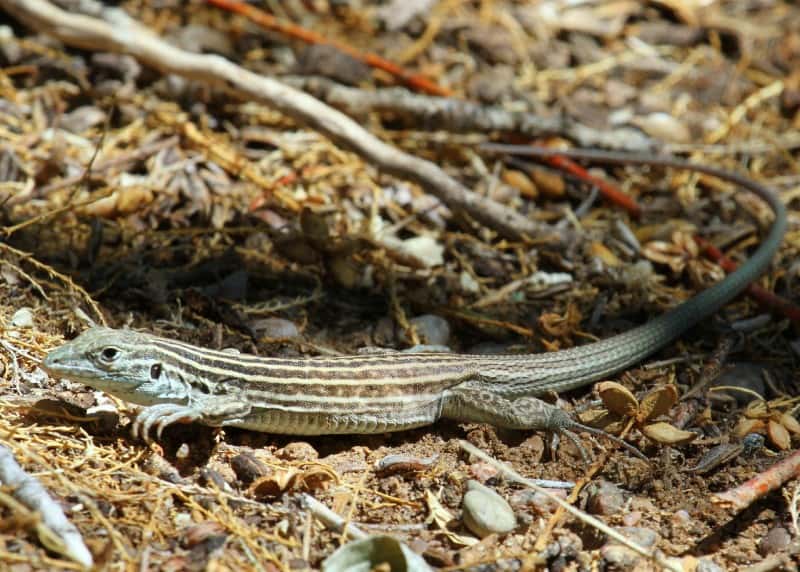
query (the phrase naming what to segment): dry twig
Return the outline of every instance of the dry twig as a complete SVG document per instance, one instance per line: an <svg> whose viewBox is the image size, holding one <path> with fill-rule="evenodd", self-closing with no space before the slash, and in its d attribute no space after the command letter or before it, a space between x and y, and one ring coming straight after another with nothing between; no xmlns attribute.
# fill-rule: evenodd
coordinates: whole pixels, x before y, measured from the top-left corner
<svg viewBox="0 0 800 572"><path fill-rule="evenodd" d="M456 99L415 94L400 88L388 88L369 91L341 85L322 77L288 77L281 80L292 86L307 91L322 100L350 114L362 115L368 112L386 112L406 118L415 125L424 125L426 129L441 129L456 133L473 132L485 133L499 131L537 138L552 135L560 135L571 139L583 147L598 147L628 151L657 150L657 143L633 129L619 129L612 131L601 131L578 123L561 116L544 117L523 111L511 111L499 106L488 106Z"/></svg>
<svg viewBox="0 0 800 572"><path fill-rule="evenodd" d="M738 486L713 496L712 501L720 505L732 508L738 512L748 507L754 502L782 485L789 480L800 475L800 450L796 452L753 478Z"/></svg>
<svg viewBox="0 0 800 572"><path fill-rule="evenodd" d="M25 507L38 512L41 520L33 516L34 527L41 541L50 549L62 554L88 568L93 565L93 558L76 527L67 519L58 503L53 500L38 480L24 472L15 459L11 451L0 444L0 484L13 489L13 497L4 493L0 496L0 502L19 514L25 512Z"/></svg>

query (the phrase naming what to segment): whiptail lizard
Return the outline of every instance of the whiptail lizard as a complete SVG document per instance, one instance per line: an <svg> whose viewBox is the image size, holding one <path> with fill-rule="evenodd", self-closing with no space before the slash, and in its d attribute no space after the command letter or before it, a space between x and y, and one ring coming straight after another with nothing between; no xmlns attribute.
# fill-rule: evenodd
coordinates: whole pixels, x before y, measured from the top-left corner
<svg viewBox="0 0 800 572"><path fill-rule="evenodd" d="M428 425L441 418L487 423L513 429L543 429L561 431L581 427L564 411L533 397L545 392L568 390L596 381L643 360L732 299L764 271L779 246L786 227L785 209L774 192L747 178L710 167L692 164L676 159L578 151L556 153L563 155L625 165L653 165L686 169L712 175L752 191L766 201L774 213L774 221L765 239L747 262L721 282L644 325L602 341L551 353L523 355L464 355L441 353L398 353L290 359L231 354L137 332L94 327L48 354L42 365L50 374L77 381L145 407L134 424L134 433L142 432L146 439L153 425L160 431L170 423L195 421L214 426L231 426L266 432L305 435L390 432ZM530 154L550 154L545 150Z"/></svg>

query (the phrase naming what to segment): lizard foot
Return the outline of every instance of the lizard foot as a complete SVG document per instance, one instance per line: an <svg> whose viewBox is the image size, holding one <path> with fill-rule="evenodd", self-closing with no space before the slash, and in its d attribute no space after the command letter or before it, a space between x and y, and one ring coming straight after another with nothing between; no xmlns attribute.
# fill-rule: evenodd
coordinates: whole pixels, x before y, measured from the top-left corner
<svg viewBox="0 0 800 572"><path fill-rule="evenodd" d="M148 407L142 410L137 416L132 426L132 435L137 439L140 435L147 443L151 443L150 434L151 427L155 426L157 431L157 436L160 440L164 428L169 425L178 422L186 423L201 420L202 414L191 407L183 405L169 403L165 403Z"/></svg>
<svg viewBox="0 0 800 572"><path fill-rule="evenodd" d="M554 436L563 435L575 444L585 463L589 458L585 449L575 433L580 432L586 432L596 436L603 437L626 449L637 457L643 460L649 461L637 448L623 440L602 430L587 426L574 420L568 413L561 409L545 403L535 398L523 397L512 402L512 409L520 418L537 419L537 428L543 429L553 432Z"/></svg>

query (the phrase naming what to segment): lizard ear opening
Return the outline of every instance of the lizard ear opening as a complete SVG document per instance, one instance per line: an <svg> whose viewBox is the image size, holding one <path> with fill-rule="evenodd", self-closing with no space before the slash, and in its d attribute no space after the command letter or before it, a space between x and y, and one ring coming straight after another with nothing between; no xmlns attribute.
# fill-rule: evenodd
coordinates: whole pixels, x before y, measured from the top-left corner
<svg viewBox="0 0 800 572"><path fill-rule="evenodd" d="M156 380L161 376L162 370L162 366L160 363L156 363L152 365L150 369L150 373L151 379Z"/></svg>

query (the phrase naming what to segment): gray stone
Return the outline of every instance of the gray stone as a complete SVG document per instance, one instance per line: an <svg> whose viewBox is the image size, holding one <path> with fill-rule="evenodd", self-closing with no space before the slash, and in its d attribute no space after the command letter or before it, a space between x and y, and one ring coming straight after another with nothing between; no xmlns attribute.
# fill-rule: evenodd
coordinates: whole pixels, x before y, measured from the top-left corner
<svg viewBox="0 0 800 572"><path fill-rule="evenodd" d="M517 526L516 516L508 503L498 493L474 480L469 480L467 484L467 491L462 502L462 519L467 528L479 537L483 538L492 534L501 534L509 532Z"/></svg>

